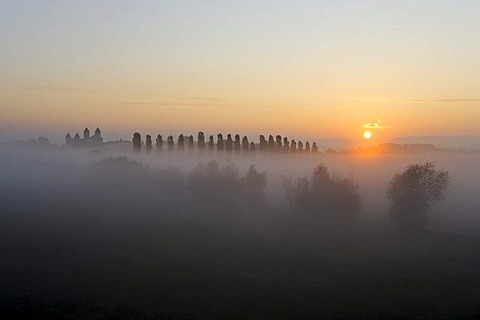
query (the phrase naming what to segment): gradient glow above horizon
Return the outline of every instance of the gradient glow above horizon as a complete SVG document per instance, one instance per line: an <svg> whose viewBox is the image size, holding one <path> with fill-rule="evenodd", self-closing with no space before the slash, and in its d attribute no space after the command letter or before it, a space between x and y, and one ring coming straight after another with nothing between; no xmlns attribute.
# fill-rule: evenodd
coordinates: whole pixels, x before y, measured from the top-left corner
<svg viewBox="0 0 480 320"><path fill-rule="evenodd" d="M133 130L152 133L237 132L244 134L278 134L302 137L334 137L361 140L365 125L381 121L381 126L371 129L378 142L400 136L435 135L480 135L480 3L476 1L155 1L65 1L7 0L0 3L0 135L47 134L63 136L65 132L81 131L87 125L92 128L98 125L105 131L131 134Z"/></svg>

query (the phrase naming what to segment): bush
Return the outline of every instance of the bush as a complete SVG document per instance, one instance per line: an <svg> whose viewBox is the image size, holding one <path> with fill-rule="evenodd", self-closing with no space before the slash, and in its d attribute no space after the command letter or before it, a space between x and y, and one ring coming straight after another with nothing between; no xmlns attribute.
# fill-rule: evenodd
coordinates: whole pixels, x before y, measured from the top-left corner
<svg viewBox="0 0 480 320"><path fill-rule="evenodd" d="M387 188L386 195L387 199L392 201L393 206L408 209L419 209L421 210L430 209L433 204L442 200L445 198L446 190L449 185L450 179L448 172L442 171L436 171L434 162L427 162L424 164L415 164L407 166L405 170L400 174L396 174L390 182Z"/></svg>
<svg viewBox="0 0 480 320"><path fill-rule="evenodd" d="M215 199L220 202L228 201L228 198L234 197L239 188L240 182L238 171L233 163L227 162L224 167L220 167L217 161L214 160L206 163L200 162L190 173L188 177L188 185L192 193L199 198L210 198Z"/></svg>
<svg viewBox="0 0 480 320"><path fill-rule="evenodd" d="M241 180L241 185L243 189L243 195L246 201L250 206L255 207L265 207L265 188L267 184L267 177L266 172L259 172L254 165L251 165L248 171L245 176Z"/></svg>
<svg viewBox="0 0 480 320"><path fill-rule="evenodd" d="M293 183L288 180L284 180L287 193L287 197L290 201L293 208L297 208L306 213L321 214L333 217L358 212L361 208L361 201L359 191L359 187L349 175L345 177L338 174L330 174L325 164L321 163L314 170L310 179L306 177L299 178Z"/></svg>
<svg viewBox="0 0 480 320"><path fill-rule="evenodd" d="M115 170L140 170L145 168L145 167L141 162L133 160L129 160L127 157L123 156L118 156L120 157L110 157L102 159L101 161L95 164L96 168L106 170L112 169Z"/></svg>
<svg viewBox="0 0 480 320"><path fill-rule="evenodd" d="M433 162L427 162L424 164L415 164L407 166L405 170L401 173L396 174L389 183L386 192L386 198L392 201L391 212L395 222L404 227L420 227L424 225L426 221L426 212L436 203L444 199L450 182L450 178L448 172L442 171L437 171Z"/></svg>

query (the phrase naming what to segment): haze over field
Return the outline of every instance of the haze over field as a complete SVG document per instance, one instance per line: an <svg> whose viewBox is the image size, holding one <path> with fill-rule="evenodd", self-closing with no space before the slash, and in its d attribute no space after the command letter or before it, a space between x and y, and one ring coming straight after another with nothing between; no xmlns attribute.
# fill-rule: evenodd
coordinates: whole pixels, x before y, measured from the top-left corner
<svg viewBox="0 0 480 320"><path fill-rule="evenodd" d="M142 317L193 318L235 318L346 317L370 318L378 316L401 319L416 316L434 319L443 316L457 318L474 318L478 315L480 226L476 188L479 178L479 153L448 154L361 154L357 155L297 153L278 154L265 152L239 153L179 150L149 153L133 153L123 150L9 147L0 149L0 241L3 254L0 266L0 314L9 317L23 315L33 319L38 316L80 319L84 314L93 319ZM384 195L388 181L408 164L434 161L439 169L448 170L451 180L446 201L427 213L426 226L398 230ZM301 202L289 203L285 181L310 176L318 163L324 163L332 175L347 177L359 186L360 210L356 209L348 188L333 194L328 191L327 206L305 211ZM247 173L253 163L256 169L250 177ZM332 208L328 204L329 199L337 199ZM405 310L404 303L415 306ZM401 279L407 286L397 286ZM339 308L345 303L349 305L348 309Z"/></svg>
<svg viewBox="0 0 480 320"><path fill-rule="evenodd" d="M66 1L0 0L0 275L0 319L480 319L480 61L480 5L478 1L276 0L209 1L105 0Z"/></svg>

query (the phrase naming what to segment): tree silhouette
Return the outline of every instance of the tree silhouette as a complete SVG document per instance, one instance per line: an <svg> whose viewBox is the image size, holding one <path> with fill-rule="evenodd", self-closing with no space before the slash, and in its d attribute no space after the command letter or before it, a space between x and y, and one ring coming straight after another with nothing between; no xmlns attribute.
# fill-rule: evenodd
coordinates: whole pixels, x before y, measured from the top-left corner
<svg viewBox="0 0 480 320"><path fill-rule="evenodd" d="M242 151L249 151L249 141L247 137L248 136L244 136L242 139Z"/></svg>
<svg viewBox="0 0 480 320"><path fill-rule="evenodd" d="M309 153L311 151L310 148L310 143L307 141L305 144L305 152Z"/></svg>
<svg viewBox="0 0 480 320"><path fill-rule="evenodd" d="M224 150L224 141L223 136L221 133L217 135L217 150Z"/></svg>
<svg viewBox="0 0 480 320"><path fill-rule="evenodd" d="M241 149L241 144L240 135L238 134L235 135L234 146L234 151L239 152Z"/></svg>
<svg viewBox="0 0 480 320"><path fill-rule="evenodd" d="M215 136L211 135L209 137L208 145L208 149L211 151L213 151L214 147L214 137Z"/></svg>
<svg viewBox="0 0 480 320"><path fill-rule="evenodd" d="M292 138L290 150L292 152L296 152L297 148L297 144L295 140L293 139Z"/></svg>
<svg viewBox="0 0 480 320"><path fill-rule="evenodd" d="M156 149L157 151L161 151L163 148L163 138L161 134L158 134L156 140Z"/></svg>
<svg viewBox="0 0 480 320"><path fill-rule="evenodd" d="M146 147L146 152L151 152L152 150L152 139L151 135L147 134L146 137L145 145Z"/></svg>
<svg viewBox="0 0 480 320"><path fill-rule="evenodd" d="M197 136L197 146L199 150L204 150L205 148L205 137L204 133L200 131Z"/></svg>
<svg viewBox="0 0 480 320"><path fill-rule="evenodd" d="M240 186L240 180L238 171L233 163L228 162L221 168L216 160L206 163L200 162L191 172L188 177L188 183L190 190L195 197L200 200L207 201L206 203L211 203L218 207L219 202L223 205L228 205L237 199L235 198Z"/></svg>
<svg viewBox="0 0 480 320"><path fill-rule="evenodd" d="M142 143L141 141L141 137L140 133L136 132L135 132L133 136L132 143L134 153L135 152L140 152L141 150Z"/></svg>
<svg viewBox="0 0 480 320"><path fill-rule="evenodd" d="M289 179L284 181L287 193L287 198L291 200L291 205L298 208L306 213L319 215L319 214L332 219L350 215L359 211L361 207L361 201L359 191L359 186L351 179L350 175L344 177L337 174L330 174L327 167L321 162L314 170L310 178L305 177L297 179L293 185Z"/></svg>
<svg viewBox="0 0 480 320"><path fill-rule="evenodd" d="M267 182L267 177L266 172L260 172L256 169L254 165L250 165L249 169L246 175L242 178L242 182L243 192L245 196L247 201L251 206L256 207L264 207L265 203L265 189Z"/></svg>
<svg viewBox="0 0 480 320"><path fill-rule="evenodd" d="M167 138L167 145L169 151L170 149L170 151L174 149L174 139L172 135L169 135Z"/></svg>
<svg viewBox="0 0 480 320"><path fill-rule="evenodd" d="M268 148L268 144L266 140L264 135L260 135L259 140L259 150L262 151L266 151Z"/></svg>
<svg viewBox="0 0 480 320"><path fill-rule="evenodd" d="M303 145L302 141L299 141L297 145L297 150L298 152L302 152L304 151L303 149Z"/></svg>
<svg viewBox="0 0 480 320"><path fill-rule="evenodd" d="M177 144L178 148L178 149L183 150L185 147L184 135L182 134L180 134L178 138Z"/></svg>
<svg viewBox="0 0 480 320"><path fill-rule="evenodd" d="M313 142L312 147L312 153L317 153L318 151L318 147L316 143L317 142Z"/></svg>
<svg viewBox="0 0 480 320"><path fill-rule="evenodd" d="M247 150L251 151L255 151L256 150L256 146L254 142L252 142L254 141L250 142L249 149Z"/></svg>
<svg viewBox="0 0 480 320"><path fill-rule="evenodd" d="M269 135L268 144L268 150L270 151L274 151L275 149L275 143L274 139L272 135Z"/></svg>
<svg viewBox="0 0 480 320"><path fill-rule="evenodd" d="M290 150L290 145L289 141L287 137L284 137L283 142L283 151L285 152L289 152Z"/></svg>
<svg viewBox="0 0 480 320"><path fill-rule="evenodd" d="M190 150L194 149L194 139L193 135L190 135L188 138L187 145Z"/></svg>
<svg viewBox="0 0 480 320"><path fill-rule="evenodd" d="M386 198L392 201L391 211L394 221L398 226L416 229L423 227L426 221L426 216L428 212L434 204L444 199L450 182L449 172L443 171L437 171L433 162L427 162L424 164L415 164L407 166L402 173L397 173L389 183L386 192Z"/></svg>
<svg viewBox="0 0 480 320"><path fill-rule="evenodd" d="M275 149L277 152L281 152L282 150L282 137L279 135L276 136L275 145Z"/></svg>
<svg viewBox="0 0 480 320"><path fill-rule="evenodd" d="M233 149L233 142L231 134L227 134L227 138L225 144L225 149L228 151L232 151Z"/></svg>

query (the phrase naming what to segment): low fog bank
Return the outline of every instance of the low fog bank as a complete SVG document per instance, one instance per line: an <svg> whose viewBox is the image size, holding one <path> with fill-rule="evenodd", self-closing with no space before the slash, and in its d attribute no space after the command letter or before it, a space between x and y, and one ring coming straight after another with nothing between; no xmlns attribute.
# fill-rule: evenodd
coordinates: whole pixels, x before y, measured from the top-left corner
<svg viewBox="0 0 480 320"><path fill-rule="evenodd" d="M221 167L232 163L238 172L239 179L246 174L250 166L254 165L258 172L266 172L266 185L263 193L264 203L262 210L274 215L295 215L290 209L285 186L285 179L295 182L297 178L310 177L314 168L320 163L324 163L332 174L350 177L359 187L358 191L361 197L361 212L355 215L358 220L390 225L389 203L385 197L386 188L390 179L409 164L433 161L439 169L450 172L451 182L445 201L435 206L428 216L428 229L438 230L478 236L480 228L480 216L477 209L480 205L480 199L477 195L478 181L480 181L480 154L364 154L360 155L324 154L279 154L257 153L249 154L179 151L164 151L160 153L134 153L123 150L50 149L4 148L0 151L0 182L3 190L2 197L11 201L22 194L22 200L17 203L24 206L32 203L43 194L48 197L77 200L81 202L88 193L99 195L114 195L119 198L128 198L130 202L142 202L133 196L143 197L164 198L161 202L170 203L175 208L180 202L185 207L187 202L191 201L189 193L177 190L176 194L163 197L171 188L148 180L178 179L185 180L196 166L214 161ZM134 168L122 170L122 167L106 176L96 171L95 165L105 159L123 157L145 167L143 171L137 175ZM185 198L174 203L173 199L180 196ZM167 177L160 177L159 172L167 172ZM144 201L145 210L152 211ZM60 192L57 194L46 194L49 192Z"/></svg>
<svg viewBox="0 0 480 320"><path fill-rule="evenodd" d="M0 317L64 319L164 319L232 318L243 319L338 318L379 319L425 318L477 318L480 314L480 259L479 218L475 210L480 204L475 187L480 180L479 155L411 154L407 155L243 154L169 152L144 154L107 150L88 150L4 148L0 153ZM389 180L408 164L435 161L438 169L449 171L452 180L446 200L428 212L425 228L410 231L397 229L390 218L385 192Z"/></svg>

